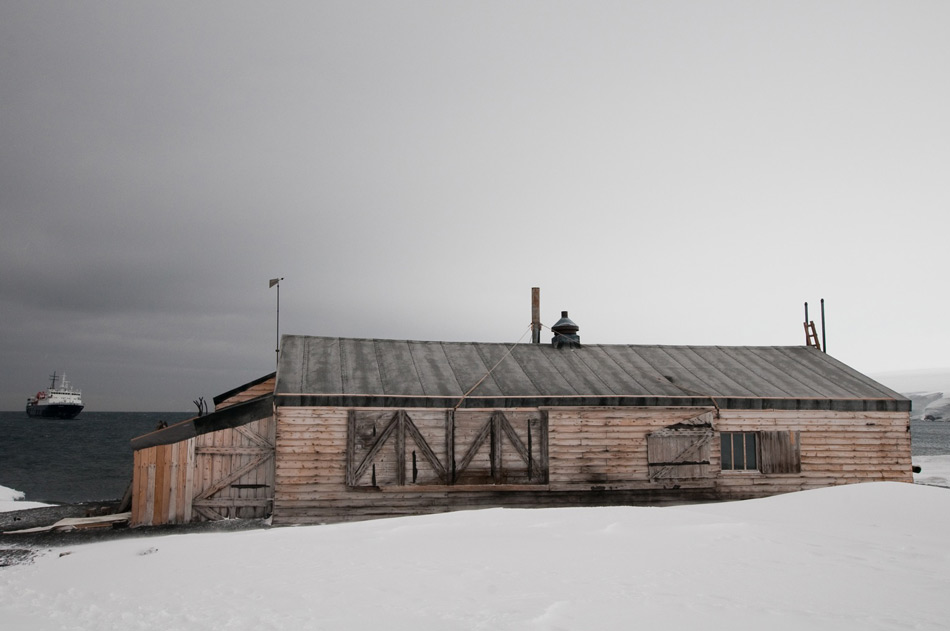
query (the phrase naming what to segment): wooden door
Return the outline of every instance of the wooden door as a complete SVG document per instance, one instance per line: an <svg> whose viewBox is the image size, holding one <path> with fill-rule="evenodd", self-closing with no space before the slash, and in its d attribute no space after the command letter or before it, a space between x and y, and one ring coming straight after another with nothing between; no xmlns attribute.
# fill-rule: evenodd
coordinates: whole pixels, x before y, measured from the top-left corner
<svg viewBox="0 0 950 631"><path fill-rule="evenodd" d="M263 518L272 513L274 490L275 425L273 416L244 425L199 435L195 438L194 473L195 486L192 501L192 519L197 521L206 520Z"/></svg>

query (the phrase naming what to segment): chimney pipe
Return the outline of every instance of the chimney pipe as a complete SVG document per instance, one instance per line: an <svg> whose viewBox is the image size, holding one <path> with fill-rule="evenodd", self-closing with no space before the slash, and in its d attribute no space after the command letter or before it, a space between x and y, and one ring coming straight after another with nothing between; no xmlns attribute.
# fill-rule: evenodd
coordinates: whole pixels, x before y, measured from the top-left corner
<svg viewBox="0 0 950 631"><path fill-rule="evenodd" d="M532 318L531 322L532 338L532 344L540 344L541 323L540 320L540 289L537 287L533 287L531 292L532 298Z"/></svg>

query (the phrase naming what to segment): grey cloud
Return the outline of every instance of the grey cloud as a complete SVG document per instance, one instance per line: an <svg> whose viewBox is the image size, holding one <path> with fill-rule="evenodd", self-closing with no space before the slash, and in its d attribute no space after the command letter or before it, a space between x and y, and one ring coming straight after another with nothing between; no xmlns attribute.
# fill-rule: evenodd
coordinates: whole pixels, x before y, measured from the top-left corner
<svg viewBox="0 0 950 631"><path fill-rule="evenodd" d="M603 3L595 6L526 2L486 5L407 3L166 3L148 6L81 1L64 5L9 3L0 7L0 404L12 410L54 370L68 369L98 409L189 409L192 397L224 391L273 369L276 293L265 281L281 275L281 330L301 334L513 342L527 326L529 287L540 284L545 321L568 308L590 343L801 344L801 301L826 297L834 314L833 353L862 371L925 367L946 364L945 297L934 289L933 261L909 251L909 227L937 236L947 229L950 88L935 80L950 64L943 31L948 9L938 5L866 6L858 22L845 5ZM927 311L908 307L907 296L929 296ZM901 344L879 344L897 327L904 331Z"/></svg>

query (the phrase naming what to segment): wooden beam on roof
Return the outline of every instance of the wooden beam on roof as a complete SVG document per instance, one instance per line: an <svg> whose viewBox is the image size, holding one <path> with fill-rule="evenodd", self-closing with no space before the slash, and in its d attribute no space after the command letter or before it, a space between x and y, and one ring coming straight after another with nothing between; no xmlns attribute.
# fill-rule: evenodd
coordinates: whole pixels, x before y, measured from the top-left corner
<svg viewBox="0 0 950 631"><path fill-rule="evenodd" d="M223 429L236 428L273 415L274 397L271 393L214 412L206 416L196 417L132 439L131 444L133 450L139 450L160 445L172 444L203 434Z"/></svg>

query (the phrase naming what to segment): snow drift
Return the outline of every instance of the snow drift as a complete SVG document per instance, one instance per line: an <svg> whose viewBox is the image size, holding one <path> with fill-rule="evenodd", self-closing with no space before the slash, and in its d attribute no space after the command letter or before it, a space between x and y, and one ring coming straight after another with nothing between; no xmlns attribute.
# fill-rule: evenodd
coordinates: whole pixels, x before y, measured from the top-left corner
<svg viewBox="0 0 950 631"><path fill-rule="evenodd" d="M494 509L336 525L127 539L47 551L32 564L0 569L0 619L5 629L388 629L630 629L634 628L773 629L943 629L950 611L950 545L944 529L950 518L950 490L920 485L877 483L817 490L751 501L666 508Z"/></svg>

